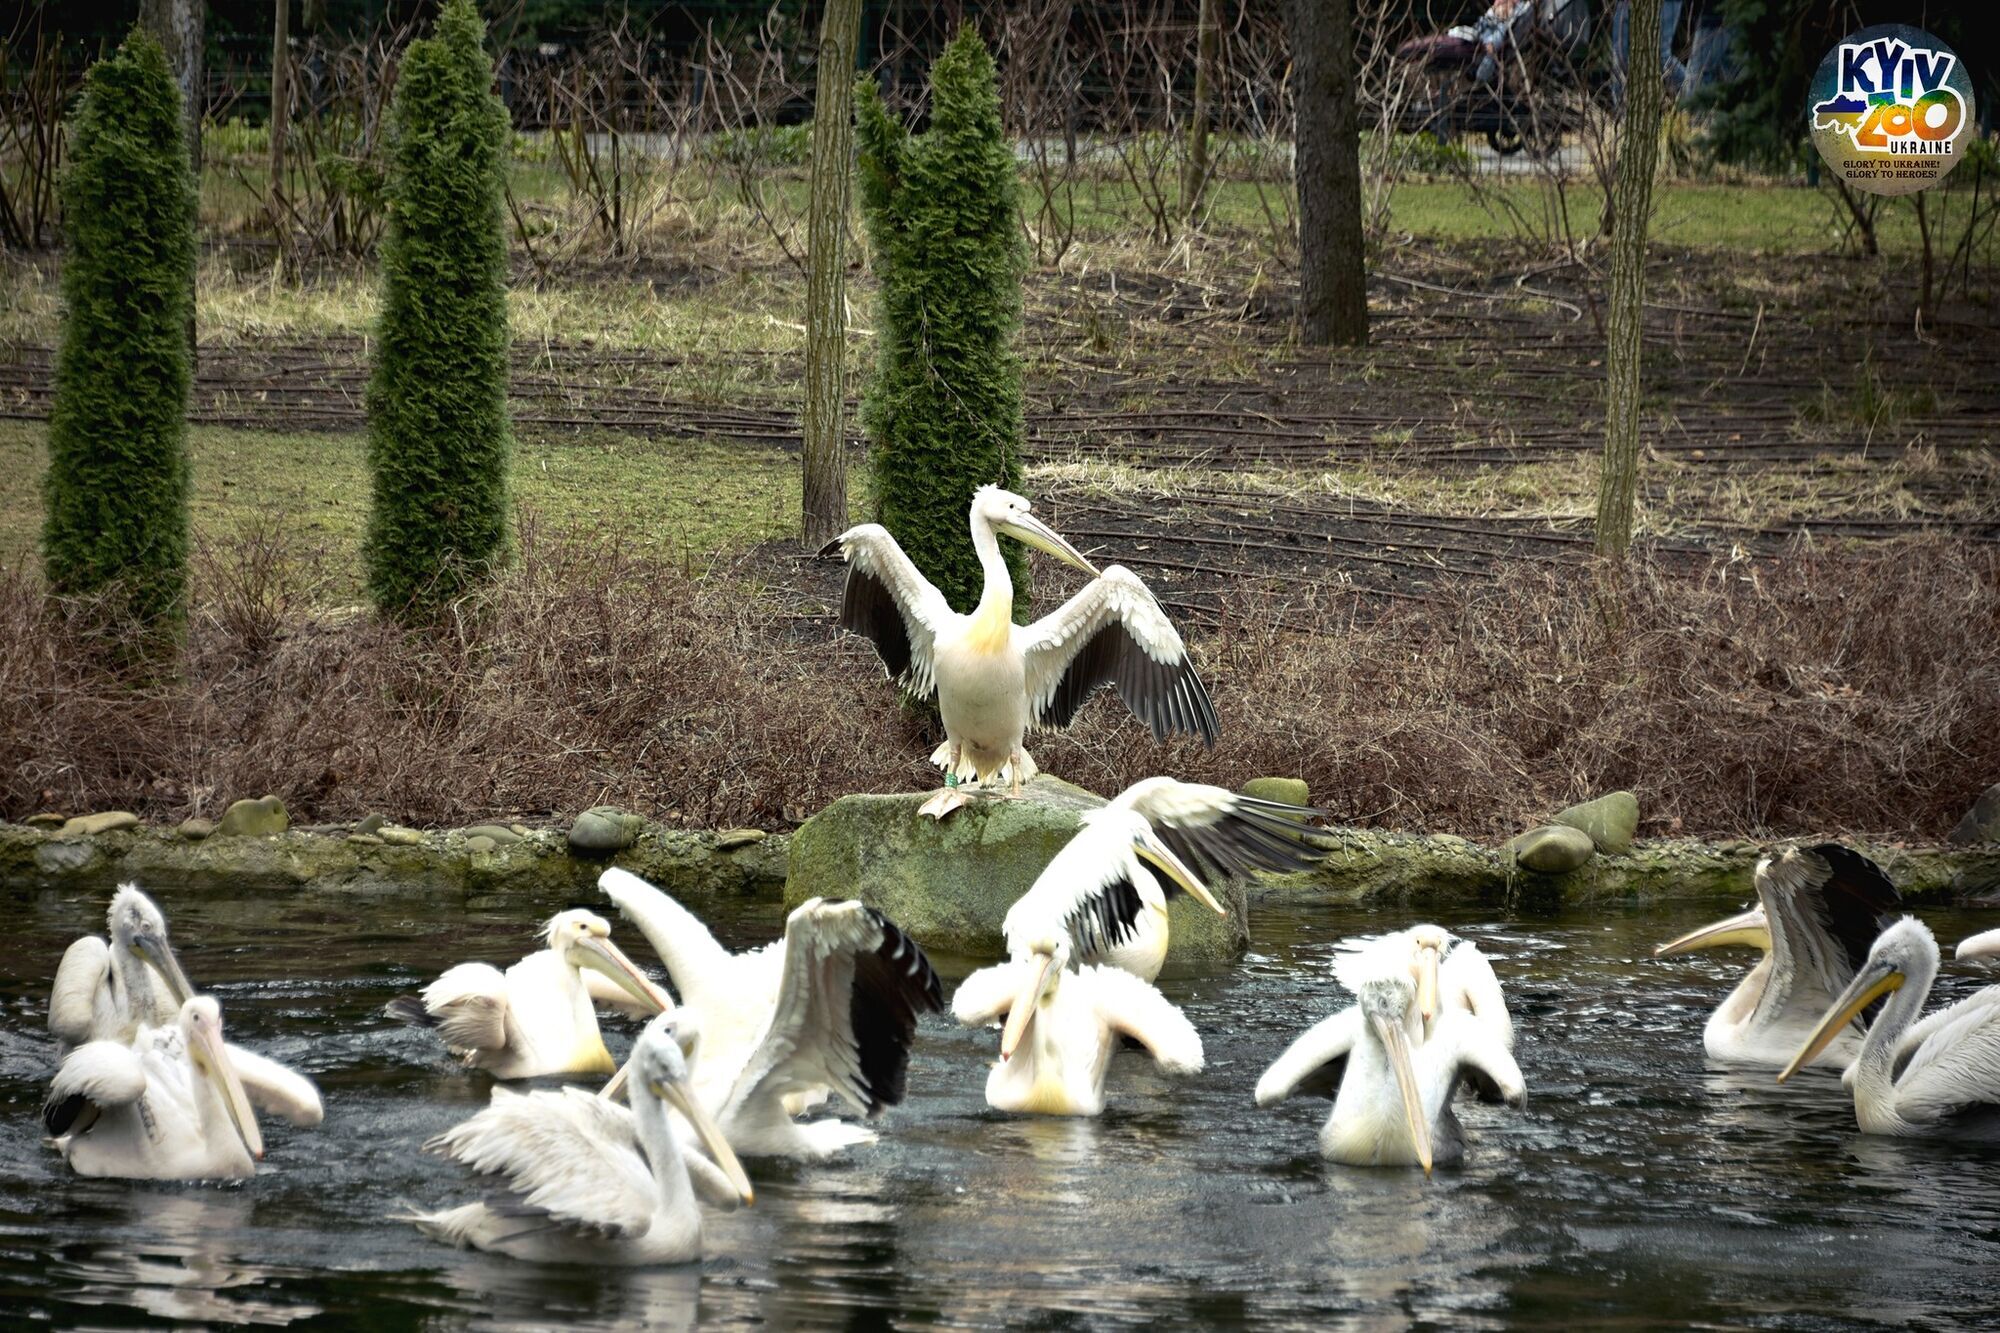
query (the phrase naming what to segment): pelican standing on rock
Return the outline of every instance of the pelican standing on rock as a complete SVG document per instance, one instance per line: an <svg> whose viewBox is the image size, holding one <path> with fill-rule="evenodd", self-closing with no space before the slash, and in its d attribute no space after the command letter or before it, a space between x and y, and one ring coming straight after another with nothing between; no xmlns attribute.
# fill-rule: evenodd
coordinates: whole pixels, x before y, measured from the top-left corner
<svg viewBox="0 0 2000 1333"><path fill-rule="evenodd" d="M235 1179L253 1174L265 1148L248 1098L223 1041L219 1006L208 996L187 999L172 1025L142 1028L131 1044L108 1040L87 1041L68 1054L55 1075L43 1113L44 1125L72 1170L87 1176L167 1180Z"/></svg>
<svg viewBox="0 0 2000 1333"><path fill-rule="evenodd" d="M1731 945L1764 947L1765 955L1715 1011L1704 1028L1704 1048L1712 1060L1766 1066L1783 1066L1868 955L1871 945L1900 909L1901 897L1884 872L1866 857L1837 843L1790 849L1759 860L1753 877L1760 906L1679 937L1655 949L1658 956ZM1815 1057L1821 1063L1846 1066L1860 1048L1859 1028L1836 1033Z"/></svg>
<svg viewBox="0 0 2000 1333"><path fill-rule="evenodd" d="M1222 788L1155 777L1133 784L1102 807L1083 813L1080 830L1053 858L1028 891L1012 905L1002 925L1012 959L1028 958L1034 942L1058 933L1067 937L1073 959L1084 964L1103 962L1150 982L1158 976L1167 955L1169 936L1168 900L1184 892L1221 916L1227 912L1202 881L1254 869L1285 872L1307 869L1320 855L1303 840L1310 832L1300 821L1323 811L1249 797Z"/></svg>
<svg viewBox="0 0 2000 1333"><path fill-rule="evenodd" d="M1483 1098L1518 1107L1525 1103L1525 1081L1497 1026L1468 1009L1442 1006L1428 1037L1419 1010L1408 939L1393 935L1342 958L1335 967L1342 984L1357 996L1357 1003L1308 1029L1268 1068L1256 1086L1256 1103L1267 1107L1303 1091L1331 1095L1335 1103L1319 1137L1323 1156L1350 1165L1421 1165L1428 1175L1434 1164L1461 1160L1465 1137L1451 1103L1461 1081L1470 1082Z"/></svg>
<svg viewBox="0 0 2000 1333"><path fill-rule="evenodd" d="M51 994L48 1027L57 1040L59 1057L89 1041L132 1042L141 1027L164 1027L174 1024L193 990L170 946L166 921L158 906L132 883L118 887L106 912L109 941L97 936L81 936L68 947L58 968Z"/></svg>
<svg viewBox="0 0 2000 1333"><path fill-rule="evenodd" d="M988 1104L998 1110L1029 1114L1093 1116L1103 1111L1107 1067L1122 1034L1144 1046L1163 1070L1176 1075L1198 1074L1205 1064L1201 1038L1182 1012L1149 983L1114 967L1091 965L1071 971L1068 936L1057 934L1030 941L1026 957L975 972L962 983L953 999L953 1014L963 1026L984 1026L1004 1018L997 1063L991 1067L984 1091Z"/></svg>
<svg viewBox="0 0 2000 1333"><path fill-rule="evenodd" d="M1988 987L1951 1006L1919 1019L1939 968L1939 950L1929 928L1907 916L1880 933L1866 959L1777 1078L1782 1083L1810 1063L1878 998L1886 1001L1868 1030L1846 1080L1852 1092L1857 1122L1863 1133L1896 1136L1948 1136L2000 1141L2000 986Z"/></svg>
<svg viewBox="0 0 2000 1333"><path fill-rule="evenodd" d="M448 970L418 996L400 996L385 1007L389 1015L409 1023L437 1029L447 1048L468 1067L486 1070L499 1079L523 1079L550 1075L611 1073L617 1068L602 1040L586 972L597 972L649 1013L672 1007L666 995L609 939L610 927L601 917L580 908L555 914L542 931L547 946L502 971L486 963L462 963Z"/></svg>
<svg viewBox="0 0 2000 1333"><path fill-rule="evenodd" d="M1172 731L1198 734L1211 745L1219 728L1212 703L1176 631L1143 581L1120 565L1100 572L1038 517L1024 497L987 485L974 493L970 513L971 536L985 575L981 599L971 615L956 613L881 525L865 524L846 531L825 549L839 548L848 564L840 624L873 640L889 674L921 698L936 693L947 739L931 757L946 774L947 787L922 808L940 818L965 801L956 784L1008 782L1014 796L1036 769L1022 743L1029 726L1065 727L1096 688L1110 683L1160 742ZM1025 627L1013 624L1013 586L997 541L1003 532L1092 575L1094 580L1052 613Z"/></svg>
<svg viewBox="0 0 2000 1333"><path fill-rule="evenodd" d="M600 887L653 944L690 1016L693 1088L739 1155L823 1158L878 1137L871 1129L833 1118L798 1122L794 1117L831 1094L862 1116L873 1117L902 1100L918 1015L943 1008L940 982L921 948L880 912L859 902L807 901L789 915L783 938L762 948L731 956L693 914L636 875L613 867L600 876ZM604 1093L616 1097L626 1078L622 1071Z"/></svg>
<svg viewBox="0 0 2000 1333"><path fill-rule="evenodd" d="M701 1199L726 1206L752 1203L753 1190L729 1144L692 1090L675 1014L661 1014L642 1031L629 1062L631 1110L575 1087L518 1094L496 1085L488 1108L424 1145L496 1181L500 1192L479 1202L407 1218L427 1235L447 1243L535 1261L624 1266L678 1264L700 1259L702 1247ZM682 1147L668 1109L679 1113L714 1163Z"/></svg>

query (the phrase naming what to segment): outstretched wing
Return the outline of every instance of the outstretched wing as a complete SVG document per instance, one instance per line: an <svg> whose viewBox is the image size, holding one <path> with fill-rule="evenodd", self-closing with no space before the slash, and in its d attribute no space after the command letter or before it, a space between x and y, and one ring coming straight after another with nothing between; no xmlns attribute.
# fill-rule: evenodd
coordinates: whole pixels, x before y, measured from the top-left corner
<svg viewBox="0 0 2000 1333"><path fill-rule="evenodd" d="M59 966L51 991L48 1024L51 1033L64 1047L76 1047L99 1038L109 1038L115 1034L98 1031L100 999L107 982L110 955L108 943L101 937L85 936L77 939L67 949Z"/></svg>
<svg viewBox="0 0 2000 1333"><path fill-rule="evenodd" d="M485 962L454 965L422 991L422 1005L426 1022L436 1027L448 1050L456 1053L501 1050L510 1045L508 991L505 974ZM396 1016L408 1016L406 1007L391 1006Z"/></svg>
<svg viewBox="0 0 2000 1333"><path fill-rule="evenodd" d="M1027 982L1029 970L1039 966L1031 960L1017 960L982 968L968 975L960 984L954 994L951 1006L952 1015L962 1026L977 1027L999 1023L1006 1017Z"/></svg>
<svg viewBox="0 0 2000 1333"><path fill-rule="evenodd" d="M1172 851L1205 879L1223 879L1254 869L1286 873L1307 869L1325 854L1304 840L1312 833L1303 821L1328 813L1320 809L1255 798L1217 786L1181 782L1169 777L1154 777L1135 784L1113 800L1114 805L1125 805L1146 819Z"/></svg>
<svg viewBox="0 0 2000 1333"><path fill-rule="evenodd" d="M243 1086L248 1101L260 1113L282 1116L295 1126L310 1127L320 1124L324 1117L322 1100L314 1084L285 1065L230 1043L227 1048L230 1065Z"/></svg>
<svg viewBox="0 0 2000 1333"><path fill-rule="evenodd" d="M1331 1099L1337 1094L1348 1059L1361 1036L1362 1016L1358 1006L1350 1006L1312 1026L1296 1038L1259 1079L1254 1093L1258 1106L1269 1106L1295 1095L1317 1095Z"/></svg>
<svg viewBox="0 0 2000 1333"><path fill-rule="evenodd" d="M717 991L731 987L734 960L702 922L673 899L630 871L612 867L600 874L599 887L640 930L664 964L682 1002L701 1010L721 1012L742 997Z"/></svg>
<svg viewBox="0 0 2000 1333"><path fill-rule="evenodd" d="M1445 1009L1464 1012L1484 1024L1504 1049L1511 1051L1514 1044L1514 1029L1503 991L1490 962L1474 943L1460 940L1451 947L1439 968L1440 1003Z"/></svg>
<svg viewBox="0 0 2000 1333"><path fill-rule="evenodd" d="M518 1094L496 1085L488 1108L423 1145L484 1175L497 1176L517 1199L504 1205L508 1214L537 1213L574 1227L616 1238L640 1237L649 1229L657 1191L628 1110L576 1088Z"/></svg>
<svg viewBox="0 0 2000 1333"><path fill-rule="evenodd" d="M841 627L872 640L891 678L900 680L919 697L928 697L935 689L934 643L939 633L956 616L941 592L924 577L886 529L877 524L862 524L847 531L824 548L823 555L838 547L848 564L840 617Z"/></svg>
<svg viewBox="0 0 2000 1333"><path fill-rule="evenodd" d="M52 1137L86 1131L104 1108L131 1104L144 1094L147 1084L139 1052L133 1047L115 1041L101 1040L83 1043L67 1056L54 1076L43 1110L43 1124Z"/></svg>
<svg viewBox="0 0 2000 1333"><path fill-rule="evenodd" d="M783 1114L782 1097L827 1086L860 1112L871 1115L901 1101L918 1014L942 1009L941 985L922 949L879 911L858 902L827 903L815 898L796 909L786 921L784 969L777 1001L767 1029L731 1091L723 1116Z"/></svg>
<svg viewBox="0 0 2000 1333"><path fill-rule="evenodd" d="M1492 1024L1461 1008L1443 1013L1422 1052L1425 1056L1435 1046L1449 1052L1455 1064L1453 1081L1469 1083L1481 1101L1501 1103L1518 1108L1526 1103L1525 1080L1509 1047Z"/></svg>
<svg viewBox="0 0 2000 1333"><path fill-rule="evenodd" d="M1758 867L1760 897L1772 892L1790 895L1810 912L1842 946L1847 965L1838 980L1852 976L1865 962L1877 936L1903 912L1903 899L1888 876L1869 858L1841 844L1829 843L1794 849L1781 856L1766 858Z"/></svg>
<svg viewBox="0 0 2000 1333"><path fill-rule="evenodd" d="M1114 564L1060 607L1021 631L1018 638L1025 654L1027 691L1034 720L1041 726L1066 727L1092 693L1105 684L1114 685L1130 710L1162 741L1171 730L1199 735L1211 745L1219 729L1214 708L1179 635L1144 583L1128 569Z"/></svg>
<svg viewBox="0 0 2000 1333"><path fill-rule="evenodd" d="M1182 1011L1149 983L1136 976L1112 967L1099 965L1083 968L1062 983L1067 986L1085 986L1101 1020L1113 1030L1144 1045L1162 1069L1175 1074L1199 1073L1204 1066L1204 1050L1198 1033Z"/></svg>
<svg viewBox="0 0 2000 1333"><path fill-rule="evenodd" d="M1059 932L1069 938L1074 958L1081 962L1097 960L1132 937L1149 898L1164 904L1160 893L1142 894L1137 884L1137 867L1129 829L1114 821L1096 821L1087 815L1081 829L1054 857L1026 893L1013 903L1002 922L1010 956L1025 956L1038 938Z"/></svg>

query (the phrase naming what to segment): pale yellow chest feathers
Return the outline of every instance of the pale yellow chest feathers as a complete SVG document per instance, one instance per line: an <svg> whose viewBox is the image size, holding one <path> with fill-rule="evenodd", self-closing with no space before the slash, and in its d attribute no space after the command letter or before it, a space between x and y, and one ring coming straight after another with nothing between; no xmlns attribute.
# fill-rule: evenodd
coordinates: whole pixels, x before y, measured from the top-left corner
<svg viewBox="0 0 2000 1333"><path fill-rule="evenodd" d="M1010 647L1012 630L1011 613L1011 599L992 598L983 602L970 619L963 643L968 652L984 655L997 655Z"/></svg>

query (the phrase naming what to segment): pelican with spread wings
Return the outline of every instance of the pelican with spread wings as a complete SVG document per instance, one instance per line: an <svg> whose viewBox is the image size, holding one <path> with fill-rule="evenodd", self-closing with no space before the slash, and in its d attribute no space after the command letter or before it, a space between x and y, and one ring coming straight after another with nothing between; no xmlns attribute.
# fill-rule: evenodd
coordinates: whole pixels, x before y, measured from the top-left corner
<svg viewBox="0 0 2000 1333"><path fill-rule="evenodd" d="M600 878L600 887L639 928L662 959L699 1039L691 1044L692 1087L738 1155L821 1159L878 1137L871 1129L835 1118L799 1121L795 1117L830 1094L866 1118L902 1101L918 1015L942 1009L941 985L923 950L880 912L859 902L807 901L790 914L780 941L732 956L682 905L632 873L611 867ZM604 1091L616 1097L627 1080L623 1070Z"/></svg>
<svg viewBox="0 0 2000 1333"><path fill-rule="evenodd" d="M1071 957L1079 964L1107 963L1151 982L1162 969L1169 945L1168 901L1183 892L1219 915L1227 912L1203 882L1254 869L1285 872L1307 869L1320 854L1304 840L1310 831L1300 821L1324 811L1249 797L1218 787L1155 776L1128 787L1104 806L1083 814L1079 832L1056 854L1028 891L1012 905L1002 925L1011 959L1027 958L1033 942L1060 933L1069 939Z"/></svg>
<svg viewBox="0 0 2000 1333"><path fill-rule="evenodd" d="M1885 873L1868 857L1836 843L1792 848L1760 859L1753 878L1760 905L1744 913L1706 926L1658 947L1657 956L1729 945L1761 946L1766 953L1710 1017L1704 1030L1704 1049L1713 1060L1775 1067L1784 1065L1868 955L1871 945L1901 908L1901 897ZM1859 1024L1833 1035L1814 1056L1820 1063L1847 1066L1861 1046Z"/></svg>
<svg viewBox="0 0 2000 1333"><path fill-rule="evenodd" d="M922 808L940 818L964 802L958 782L1008 783L1015 796L1036 767L1022 744L1030 726L1065 727L1095 690L1110 684L1160 741L1173 731L1198 734L1211 745L1219 728L1213 706L1177 632L1143 581L1121 565L1099 570L1038 518L1024 497L987 485L974 494L970 514L971 536L985 575L981 599L970 616L954 611L881 525L865 524L846 531L825 549L839 549L849 565L840 624L873 640L889 674L921 698L936 694L947 738L931 758L946 774L947 787ZM997 539L1003 532L1093 575L1093 581L1050 614L1025 627L1013 624L1013 588Z"/></svg>

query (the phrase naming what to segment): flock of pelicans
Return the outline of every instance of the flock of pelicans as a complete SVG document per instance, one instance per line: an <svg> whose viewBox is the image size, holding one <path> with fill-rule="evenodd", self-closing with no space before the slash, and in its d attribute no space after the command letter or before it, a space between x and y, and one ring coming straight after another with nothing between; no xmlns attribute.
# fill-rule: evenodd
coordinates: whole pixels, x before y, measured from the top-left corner
<svg viewBox="0 0 2000 1333"><path fill-rule="evenodd" d="M469 961L388 1006L391 1016L430 1029L463 1064L497 1079L488 1107L425 1145L483 1177L480 1200L406 1218L435 1239L533 1260L628 1264L678 1263L700 1257L702 1209L751 1203L742 1157L827 1158L877 1138L862 1121L901 1101L919 1015L945 1007L939 979L918 944L871 906L814 899L790 913L781 940L731 955L692 913L635 875L613 867L598 886L659 955L678 1002L615 944L603 916L572 908L545 923L542 948L504 969ZM985 1100L1003 1113L1097 1115L1113 1054L1129 1040L1172 1074L1200 1073L1202 1037L1154 984L1168 951L1168 900L1182 893L1221 913L1207 882L1251 869L1294 870L1314 859L1305 809L1158 776L1136 784L1093 812L1004 919L1008 960L968 975L949 1006L960 1024L999 1029ZM880 527L862 526L840 539L851 566L842 622L874 639L893 675L938 698L948 738L935 756L947 782L925 811L942 819L977 789L1017 788L1034 768L1020 742L1030 724L1064 725L1097 686L1111 684L1152 728L1214 735L1214 711L1171 626L1139 579L1116 566L1099 574L1016 497L987 487L973 502L973 537L987 572L986 594L971 617L952 612ZM1864 1132L2000 1137L2000 985L1925 1016L1939 948L1872 861L1834 843L1767 856L1756 869L1757 908L1662 945L1659 953L1745 944L1763 955L1706 1024L1705 1049L1719 1061L1781 1068L1781 1082L1806 1064L1840 1064ZM258 1113L315 1126L323 1104L308 1079L225 1040L219 1007L181 971L160 908L130 884L111 899L107 939L80 938L62 958L48 1016L61 1056L44 1111L45 1128L71 1168L84 1175L181 1180L251 1176L263 1152ZM1257 1081L1259 1106L1306 1094L1333 1101L1319 1140L1326 1158L1355 1165L1431 1167L1463 1156L1458 1092L1519 1107L1527 1096L1503 987L1479 948L1433 925L1343 944L1334 971L1355 1002L1304 1031ZM1010 534L1090 570L1096 580L1040 623L1015 627L998 533ZM621 1068L601 1039L599 1007L647 1020ZM602 1086L512 1091L508 1080L593 1077ZM1959 959L2000 958L1998 929L1961 942Z"/></svg>

